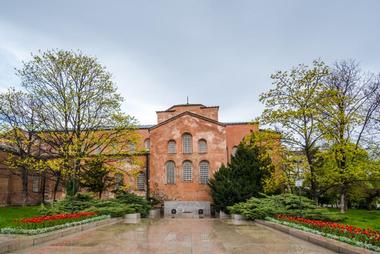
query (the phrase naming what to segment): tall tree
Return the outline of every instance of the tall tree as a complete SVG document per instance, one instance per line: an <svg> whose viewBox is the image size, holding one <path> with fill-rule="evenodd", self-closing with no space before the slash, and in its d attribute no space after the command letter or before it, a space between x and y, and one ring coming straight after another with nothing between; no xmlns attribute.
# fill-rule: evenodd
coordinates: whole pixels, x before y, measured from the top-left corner
<svg viewBox="0 0 380 254"><path fill-rule="evenodd" d="M209 184L211 191L211 195L217 210L227 212L226 207L237 203L245 201L249 198L259 196L259 193L264 191L265 182L270 176L275 169L269 156L263 148L255 144L249 144L241 143L238 147L237 151L231 162L227 167L223 165L214 175L212 179L210 179Z"/></svg>
<svg viewBox="0 0 380 254"><path fill-rule="evenodd" d="M61 167L65 176L69 179L67 186L73 189L69 193L76 193L79 186L79 174L85 158L94 154L115 153L126 150L130 143L136 142L133 125L135 119L121 112L122 97L118 94L109 72L93 57L87 56L79 52L60 50L49 50L32 56L32 60L26 62L18 72L23 86L30 95L38 99L39 110L38 115L44 129L39 134L40 139L51 148L49 152L62 159Z"/></svg>
<svg viewBox="0 0 380 254"><path fill-rule="evenodd" d="M28 202L28 190L29 174L37 171L41 169L41 157L42 149L41 144L35 134L40 130L40 123L38 117L39 104L35 98L25 93L12 89L0 94L0 138L1 150L9 154L5 162L9 167L13 173L21 177L22 181L22 195L24 204Z"/></svg>
<svg viewBox="0 0 380 254"><path fill-rule="evenodd" d="M279 71L271 76L274 88L260 95L260 101L264 103L265 108L261 118L262 122L273 126L282 133L282 141L292 150L298 150L302 151L307 162L307 168L310 175L310 186L312 198L317 202L318 200L318 189L315 170L315 155L318 149L318 142L320 141L322 134L318 126L321 116L317 109L322 89L322 81L329 73L328 67L321 60L315 60L311 67L304 65L300 65L288 71Z"/></svg>
<svg viewBox="0 0 380 254"><path fill-rule="evenodd" d="M373 116L380 106L380 100L377 99L380 87L379 79L375 75L363 73L354 60L337 62L331 70L331 74L325 79L324 86L318 109L323 117L319 123L319 128L323 134L326 141L334 153L334 159L339 177L337 180L340 185L340 194L341 212L347 211L347 194L350 185L356 181L360 180L360 176L355 177L350 172L350 165L355 165L355 161L360 157L360 148L363 143L363 138L371 123Z"/></svg>

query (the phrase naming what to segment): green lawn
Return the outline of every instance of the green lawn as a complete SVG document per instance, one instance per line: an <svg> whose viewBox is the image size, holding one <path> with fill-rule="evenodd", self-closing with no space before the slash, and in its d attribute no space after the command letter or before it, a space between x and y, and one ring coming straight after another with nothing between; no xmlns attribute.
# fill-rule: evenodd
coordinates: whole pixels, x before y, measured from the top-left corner
<svg viewBox="0 0 380 254"><path fill-rule="evenodd" d="M380 210L376 210L370 211L367 210L349 209L347 213L344 215L348 218L341 222L343 223L363 228L367 228L369 227L380 231ZM336 209L328 209L331 211L338 212L338 210Z"/></svg>
<svg viewBox="0 0 380 254"><path fill-rule="evenodd" d="M0 207L0 228L8 226L14 224L14 221L23 218L31 217L40 215L38 211L39 206L24 206L22 207Z"/></svg>

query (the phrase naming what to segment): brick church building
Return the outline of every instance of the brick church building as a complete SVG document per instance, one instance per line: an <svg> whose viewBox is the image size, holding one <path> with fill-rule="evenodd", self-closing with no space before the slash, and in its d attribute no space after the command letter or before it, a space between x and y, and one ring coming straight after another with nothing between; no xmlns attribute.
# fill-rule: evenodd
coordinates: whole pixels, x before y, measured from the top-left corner
<svg viewBox="0 0 380 254"><path fill-rule="evenodd" d="M145 175L147 185L143 188L153 195L159 195L172 202L165 202L165 210L182 207L178 210L190 210L201 207L208 212L211 199L207 183L209 178L219 169L222 164L227 164L236 150L243 138L252 132L259 131L257 123L252 124L247 122L225 123L219 121L219 106L205 106L201 104L183 104L175 105L164 111L157 111L157 124L149 126L141 126L138 131L142 137L140 147L142 146L149 150L149 155L145 161L145 170L141 174L140 186L142 191L142 176Z"/></svg>
<svg viewBox="0 0 380 254"><path fill-rule="evenodd" d="M219 169L222 164L227 164L236 150L243 138L252 132L259 131L258 123L239 122L231 123L220 122L218 117L219 111L219 106L205 106L201 104L183 104L173 106L163 111L157 111L157 124L141 126L136 130L141 136L140 141L130 149L145 152L139 153L140 163L138 167L139 174L135 178L126 173L123 179L120 175L116 176L138 194L156 197L166 200L165 209L177 208L183 211L197 207L202 207L208 212L211 199L207 183L209 178ZM20 177L10 173L7 169L0 165L0 204L21 204L21 181ZM41 182L37 176L31 176L29 185L31 196L30 203L38 203L41 197L39 193ZM126 172L131 169L136 169L136 166L129 165L125 159L122 168ZM49 200L52 184L47 182L46 200ZM104 197L113 195L109 191ZM0 157L5 155L0 153Z"/></svg>

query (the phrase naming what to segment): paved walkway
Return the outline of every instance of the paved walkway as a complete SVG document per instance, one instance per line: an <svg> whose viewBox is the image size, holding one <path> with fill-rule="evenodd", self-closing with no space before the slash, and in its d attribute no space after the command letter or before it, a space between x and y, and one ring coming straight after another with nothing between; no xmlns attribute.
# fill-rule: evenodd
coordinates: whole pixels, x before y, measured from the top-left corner
<svg viewBox="0 0 380 254"><path fill-rule="evenodd" d="M310 253L322 253L327 254L332 252L328 250L310 243L269 228L249 222L239 225L235 225L229 220L223 221L216 219L172 219L168 218L155 221L149 220L143 220L138 224L126 224L122 223L91 230L62 238L37 247L24 250L17 253L29 253L33 254L42 253L53 253L104 254L127 253L139 254L140 253L167 253L171 254L182 253L200 253L205 254L218 253L256 253L260 254L271 253L287 253L291 254Z"/></svg>

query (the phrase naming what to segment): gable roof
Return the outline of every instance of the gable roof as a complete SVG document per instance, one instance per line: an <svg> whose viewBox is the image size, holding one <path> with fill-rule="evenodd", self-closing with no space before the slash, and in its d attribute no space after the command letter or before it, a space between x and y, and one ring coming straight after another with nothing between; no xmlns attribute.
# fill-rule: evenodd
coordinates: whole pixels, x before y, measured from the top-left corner
<svg viewBox="0 0 380 254"><path fill-rule="evenodd" d="M217 121L203 116L189 111L185 111L160 123L148 129L150 130L154 129L166 124L179 118L183 116L188 115L202 120L207 121L211 123L225 127L226 125L222 123Z"/></svg>

